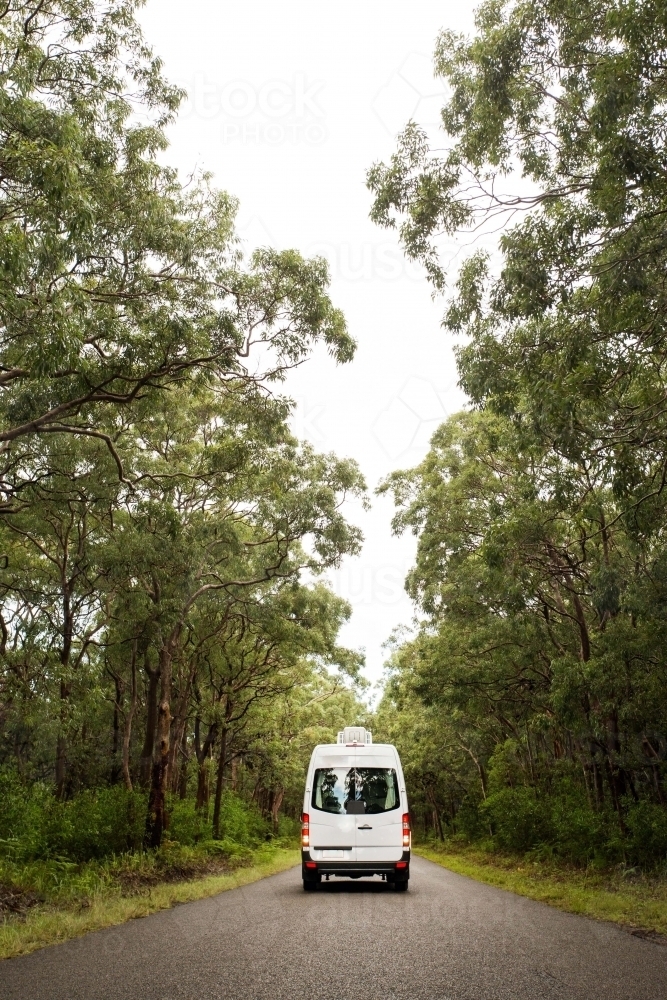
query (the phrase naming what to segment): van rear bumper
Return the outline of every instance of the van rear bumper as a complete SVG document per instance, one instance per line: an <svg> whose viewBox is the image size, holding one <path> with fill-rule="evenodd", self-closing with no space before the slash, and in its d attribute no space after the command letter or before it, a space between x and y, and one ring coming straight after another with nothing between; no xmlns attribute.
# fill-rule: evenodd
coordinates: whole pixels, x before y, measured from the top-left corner
<svg viewBox="0 0 667 1000"><path fill-rule="evenodd" d="M313 879L321 875L332 875L355 878L364 876L385 875L391 881L408 881L409 875L410 850L403 851L400 862L364 862L317 860L315 868L306 869L306 862L311 862L310 851L302 851L302 878L307 879ZM406 867L397 868L399 864Z"/></svg>

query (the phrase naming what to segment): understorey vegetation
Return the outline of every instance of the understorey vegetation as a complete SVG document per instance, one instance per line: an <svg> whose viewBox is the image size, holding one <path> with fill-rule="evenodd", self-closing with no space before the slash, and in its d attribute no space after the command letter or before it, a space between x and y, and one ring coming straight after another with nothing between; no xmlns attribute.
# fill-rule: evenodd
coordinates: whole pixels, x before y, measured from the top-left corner
<svg viewBox="0 0 667 1000"><path fill-rule="evenodd" d="M415 533L419 552L406 584L419 612L413 632L394 636L380 726L401 750L423 832L567 863L667 872L667 444L666 163L667 5L663 1L492 0L479 6L474 38L441 34L434 64L450 90L442 115L444 143L410 122L390 163L375 165L369 175L375 221L397 229L408 256L423 262L436 292L449 291L443 327L456 338L459 375L471 406L441 425L419 467L390 475L381 488L396 500L395 531ZM470 251L455 273L441 243L465 232Z"/></svg>
<svg viewBox="0 0 667 1000"><path fill-rule="evenodd" d="M304 770L311 745L327 739L360 711L355 687L362 658L337 642L351 609L324 584L324 573L360 547L360 532L345 519L346 500L363 500L365 486L356 464L298 442L289 429L292 402L279 392L286 373L320 343L340 364L351 360L355 346L328 294L327 263L289 251L260 250L244 260L234 228L236 202L205 174L181 180L165 163L167 129L184 95L167 82L136 21L137 0L9 0L0 12L0 884L1 912L19 914L38 899L55 901L100 887L227 870L249 862L262 845L292 842L297 828Z"/></svg>

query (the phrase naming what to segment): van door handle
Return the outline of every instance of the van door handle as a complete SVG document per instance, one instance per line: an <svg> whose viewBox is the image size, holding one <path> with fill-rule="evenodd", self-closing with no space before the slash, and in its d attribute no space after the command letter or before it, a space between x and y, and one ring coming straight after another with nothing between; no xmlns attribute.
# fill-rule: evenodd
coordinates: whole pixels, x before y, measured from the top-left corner
<svg viewBox="0 0 667 1000"><path fill-rule="evenodd" d="M364 825L358 826L357 829L362 830L369 830L373 827L367 824L366 824Z"/></svg>

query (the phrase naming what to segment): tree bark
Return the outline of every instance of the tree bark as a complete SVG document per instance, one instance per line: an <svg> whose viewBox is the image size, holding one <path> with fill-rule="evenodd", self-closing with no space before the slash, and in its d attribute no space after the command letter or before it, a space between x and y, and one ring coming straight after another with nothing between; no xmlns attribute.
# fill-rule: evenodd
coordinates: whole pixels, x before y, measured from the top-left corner
<svg viewBox="0 0 667 1000"><path fill-rule="evenodd" d="M608 782L612 796L612 801L617 812L620 830L624 836L627 831L623 813L622 798L627 792L627 784L625 771L619 764L619 757L621 749L617 715L614 711L606 721L607 739L607 747L605 761Z"/></svg>
<svg viewBox="0 0 667 1000"><path fill-rule="evenodd" d="M202 748L199 741L200 720L198 717L195 722L195 752L198 763L198 776L196 804L196 808L199 812L208 804L208 774L206 763L211 748L214 744L217 737L217 724L213 723L209 727L206 738Z"/></svg>
<svg viewBox="0 0 667 1000"><path fill-rule="evenodd" d="M66 721L67 712L66 708L66 704L70 694L69 687L65 682L61 680L60 687L60 698L61 702L60 719L60 730L58 734L56 748L55 776L56 794L57 799L62 801L65 797L66 793L67 771L67 742L63 731Z"/></svg>
<svg viewBox="0 0 667 1000"><path fill-rule="evenodd" d="M148 807L146 838L149 846L156 849L160 846L164 830L167 824L166 805L166 797L169 763L171 717L170 706L171 697L173 644L171 640L160 650L160 693L157 724L157 740L153 758L151 786Z"/></svg>
<svg viewBox="0 0 667 1000"><path fill-rule="evenodd" d="M197 661L193 658L178 704L174 717L174 721L169 766L169 781L172 792L177 792L179 785L179 771L177 763L179 749L182 745L186 726L190 693L195 676Z"/></svg>
<svg viewBox="0 0 667 1000"><path fill-rule="evenodd" d="M223 725L221 736L217 773L215 797L213 821L213 831L215 839L219 839L220 831L220 816L224 777L224 773L226 762L227 734L227 726Z"/></svg>
<svg viewBox="0 0 667 1000"><path fill-rule="evenodd" d="M63 800L66 794L67 772L67 749L64 728L67 718L67 704L70 694L70 686L61 675L60 688L60 728L57 740L55 773L56 787L56 795L59 800ZM63 618L62 644L59 659L64 674L69 666L73 640L73 626L69 586L65 580L61 578Z"/></svg>
<svg viewBox="0 0 667 1000"><path fill-rule="evenodd" d="M187 730L184 725L183 729L181 750L182 752L182 760L179 771L179 779L178 790L180 799L185 800L187 796L188 767L190 757L188 750Z"/></svg>
<svg viewBox="0 0 667 1000"><path fill-rule="evenodd" d="M660 778L660 772L658 766L660 759L658 754L654 748L649 737L645 734L642 741L643 752L650 761L651 772L657 798L660 805L665 806L665 799Z"/></svg>
<svg viewBox="0 0 667 1000"><path fill-rule="evenodd" d="M431 803L433 820L440 840L444 842L444 832L439 811L433 791L429 788L427 791L427 797Z"/></svg>
<svg viewBox="0 0 667 1000"><path fill-rule="evenodd" d="M274 794L271 806L272 825L274 833L276 833L278 829L278 814L284 798L284 788L279 788Z"/></svg>
<svg viewBox="0 0 667 1000"><path fill-rule="evenodd" d="M147 708L145 738L140 757L140 784L145 788L149 786L154 748L157 723L158 709L157 700L160 677L160 668L150 669L148 652L146 652L144 660L144 670L149 680L146 702Z"/></svg>
<svg viewBox="0 0 667 1000"><path fill-rule="evenodd" d="M124 694L124 683L122 678L114 674L115 696L113 718L112 762L110 774L110 784L116 784L122 769L119 766L119 750L121 745L120 730L121 730L120 721L121 707Z"/></svg>
<svg viewBox="0 0 667 1000"><path fill-rule="evenodd" d="M132 645L131 664L131 701L125 718L123 730L122 755L122 773L125 786L127 790L131 792L133 788L130 772L129 761L132 726L137 704L137 684L136 667L137 643L135 639Z"/></svg>
<svg viewBox="0 0 667 1000"><path fill-rule="evenodd" d="M589 662L591 653L590 639L585 617L584 610L578 595L573 591L572 599L579 628L580 636L580 657L583 662Z"/></svg>

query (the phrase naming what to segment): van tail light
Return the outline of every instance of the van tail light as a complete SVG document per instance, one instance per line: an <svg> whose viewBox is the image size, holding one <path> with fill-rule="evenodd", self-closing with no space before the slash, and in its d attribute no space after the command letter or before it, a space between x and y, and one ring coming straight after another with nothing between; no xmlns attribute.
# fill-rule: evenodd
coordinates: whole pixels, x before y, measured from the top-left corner
<svg viewBox="0 0 667 1000"><path fill-rule="evenodd" d="M411 836L410 816L408 812L402 815L402 835L403 833L402 842L404 848L410 848Z"/></svg>
<svg viewBox="0 0 667 1000"><path fill-rule="evenodd" d="M302 817L302 826L301 839L302 847L309 847L309 814L303 812Z"/></svg>

